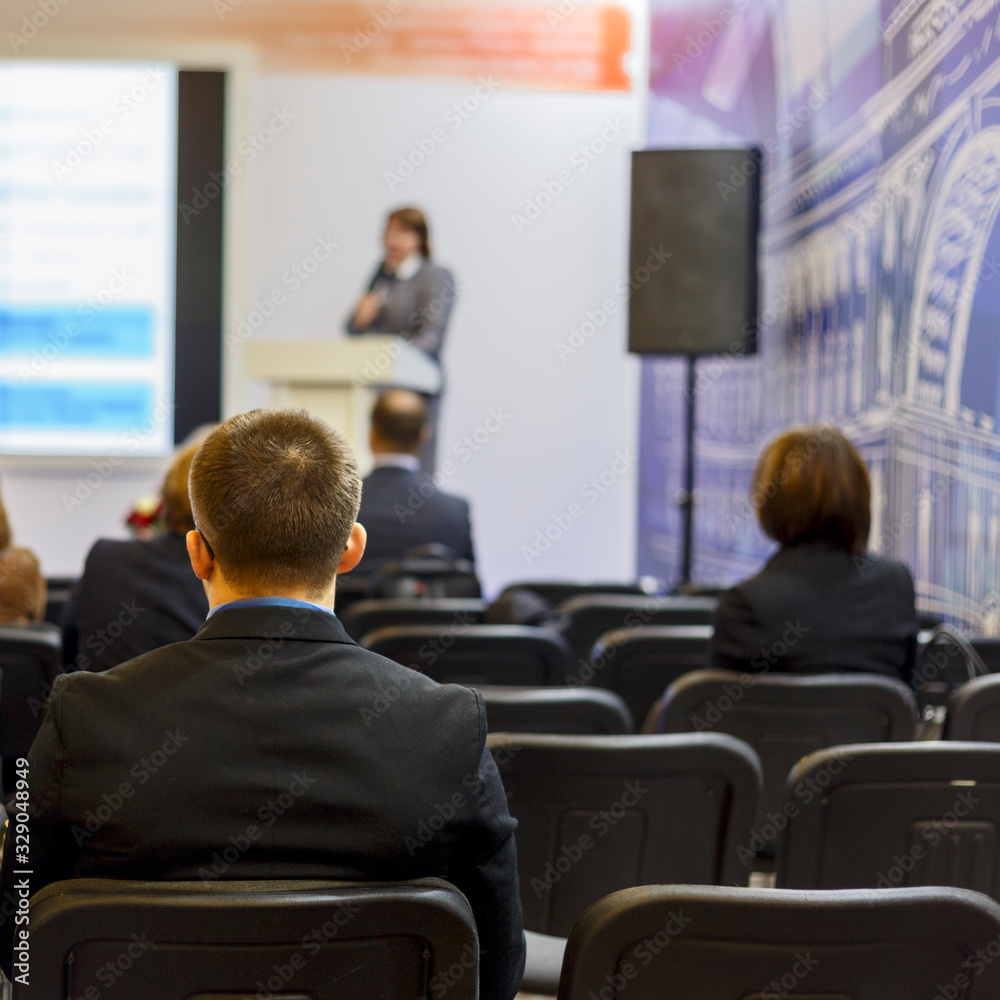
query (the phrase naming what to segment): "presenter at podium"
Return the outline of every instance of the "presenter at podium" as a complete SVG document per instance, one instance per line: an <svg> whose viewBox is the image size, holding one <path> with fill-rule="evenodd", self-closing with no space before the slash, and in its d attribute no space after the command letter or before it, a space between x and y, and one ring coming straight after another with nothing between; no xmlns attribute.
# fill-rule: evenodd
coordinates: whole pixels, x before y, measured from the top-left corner
<svg viewBox="0 0 1000 1000"><path fill-rule="evenodd" d="M432 262L427 221L422 211L411 206L394 210L389 214L383 236L384 257L345 327L351 336L373 333L400 335L439 364L446 329L457 291L455 281L450 271ZM420 455L424 471L433 475L436 440L436 426L440 399L440 395L427 398L429 438Z"/></svg>

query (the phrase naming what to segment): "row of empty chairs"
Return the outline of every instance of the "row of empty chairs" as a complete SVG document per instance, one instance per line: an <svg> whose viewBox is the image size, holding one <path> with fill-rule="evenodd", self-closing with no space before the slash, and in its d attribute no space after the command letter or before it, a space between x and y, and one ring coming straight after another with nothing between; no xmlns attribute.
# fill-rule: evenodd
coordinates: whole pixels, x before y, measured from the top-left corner
<svg viewBox="0 0 1000 1000"><path fill-rule="evenodd" d="M429 879L397 884L207 882L162 883L85 880L56 883L36 895L31 904L32 957L30 984L16 993L27 1000L69 1000L93 989L100 969L129 996L152 1000L281 995L326 1000L348 996L385 1000L446 995L451 1000L475 1000L478 993L479 952L474 919L465 897L446 882ZM591 1000L623 996L646 1000L741 1000L781 996L853 1000L931 998L994 1000L1000 993L1000 905L976 893L946 888L819 892L692 886L649 886L611 893L586 911L572 929L557 978L559 1000Z"/></svg>

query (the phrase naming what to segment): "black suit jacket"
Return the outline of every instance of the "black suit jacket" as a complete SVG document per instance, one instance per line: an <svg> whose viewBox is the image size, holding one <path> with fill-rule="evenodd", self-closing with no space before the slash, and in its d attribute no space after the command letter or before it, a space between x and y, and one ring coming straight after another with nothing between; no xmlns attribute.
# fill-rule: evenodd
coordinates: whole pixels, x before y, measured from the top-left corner
<svg viewBox="0 0 1000 1000"><path fill-rule="evenodd" d="M474 556L468 501L440 491L429 476L398 467L386 466L376 468L364 479L361 504L357 520L368 530L368 540L364 556L354 573L361 576L374 576L385 562L399 558L410 549L433 542L440 543L454 550L458 557L474 562Z"/></svg>
<svg viewBox="0 0 1000 1000"><path fill-rule="evenodd" d="M191 567L183 533L168 532L151 540L98 540L89 552L81 578L75 586L62 616L67 667L103 671L153 649L191 638L203 623L209 607L204 588Z"/></svg>
<svg viewBox="0 0 1000 1000"><path fill-rule="evenodd" d="M737 671L780 671L810 673L856 671L879 673L909 681L914 666L918 626L912 577L904 565L874 556L857 557L822 544L804 543L779 550L757 575L733 587L722 596L716 614L711 660L714 666Z"/></svg>
<svg viewBox="0 0 1000 1000"><path fill-rule="evenodd" d="M354 644L335 617L320 610L281 607L223 609L208 619L194 639L156 650L102 674L79 672L60 676L30 756L32 892L58 879L93 876L160 880L321 878L393 880L439 875L463 890L476 916L481 948L481 996L487 1000L509 1000L518 990L524 962L514 829L495 762L485 746L487 716L479 693L457 685L442 685ZM4 851L2 876L3 968L11 968L14 851Z"/></svg>

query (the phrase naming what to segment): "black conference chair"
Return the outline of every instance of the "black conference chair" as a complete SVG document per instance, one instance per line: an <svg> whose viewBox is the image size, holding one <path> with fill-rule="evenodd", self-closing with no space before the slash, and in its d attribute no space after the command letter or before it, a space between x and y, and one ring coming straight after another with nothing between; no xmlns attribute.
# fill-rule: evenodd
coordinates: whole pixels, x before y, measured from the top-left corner
<svg viewBox="0 0 1000 1000"><path fill-rule="evenodd" d="M570 934L559 985L558 1000L591 1000L595 997L621 997L630 1000L840 1000L944 1000L992 1000L1000 995L1000 962L995 961L1000 935L1000 905L978 894L957 889L933 888L825 892L721 887L650 886L625 890L604 898L585 913Z"/></svg>
<svg viewBox="0 0 1000 1000"><path fill-rule="evenodd" d="M816 752L799 763L789 775L786 794L787 826L778 853L778 884L784 887L818 889L943 885L976 890L997 899L1000 894L1000 855L997 832L1000 821L1000 746L980 743L931 743L846 745Z"/></svg>
<svg viewBox="0 0 1000 1000"><path fill-rule="evenodd" d="M567 618L564 633L573 651L574 662L586 661L596 641L607 632L651 625L711 625L717 602L713 598L693 597L648 597L621 595L593 595L572 598L559 606L559 612Z"/></svg>
<svg viewBox="0 0 1000 1000"><path fill-rule="evenodd" d="M945 732L946 738L952 740L1000 743L1000 673L976 678L959 687L948 710Z"/></svg>
<svg viewBox="0 0 1000 1000"><path fill-rule="evenodd" d="M237 1000L266 996L335 1000L351 997L379 1000L440 995L442 990L457 1000L473 1000L478 994L478 942L472 910L460 891L437 878L395 883L351 883L327 881L275 881L139 882L99 879L82 879L49 884L30 900L30 986L16 986L17 1000L61 1000L113 993L117 996L155 1000Z"/></svg>
<svg viewBox="0 0 1000 1000"><path fill-rule="evenodd" d="M622 699L611 692L593 688L484 686L478 688L485 702L489 731L494 732L558 734L565 735L628 735L634 732L634 719Z"/></svg>
<svg viewBox="0 0 1000 1000"><path fill-rule="evenodd" d="M401 559L386 563L380 570L374 584L373 596L384 598L409 598L418 597L441 598L481 598L481 586L472 563L466 559L456 558L446 546L425 546L406 554Z"/></svg>
<svg viewBox="0 0 1000 1000"><path fill-rule="evenodd" d="M958 689L965 683L979 675L1000 673L1000 638L990 637L968 638L953 626L943 626L940 633L921 633L918 660L911 682L921 706L949 706Z"/></svg>
<svg viewBox="0 0 1000 1000"><path fill-rule="evenodd" d="M637 724L641 728L649 710L673 681L689 672L703 669L709 665L709 647L713 632L710 625L650 625L608 632L599 637L590 654L589 667L579 666L577 673L582 681L617 692L625 700Z"/></svg>
<svg viewBox="0 0 1000 1000"><path fill-rule="evenodd" d="M564 639L554 630L529 626L443 625L382 628L365 635L363 644L366 648L419 671L442 683L458 683L478 687L482 685L549 686L563 684L569 669L569 651Z"/></svg>
<svg viewBox="0 0 1000 1000"><path fill-rule="evenodd" d="M61 617L64 608L69 599L71 591L77 580L73 578L48 578L47 583L46 608L44 621L57 625L61 625Z"/></svg>
<svg viewBox="0 0 1000 1000"><path fill-rule="evenodd" d="M689 732L712 731L727 733L748 742L757 751L763 767L764 783L760 823L781 812L785 799L785 785L790 769L804 756L820 749L846 743L887 743L913 740L917 719L916 702L912 692L900 681L877 675L860 674L778 675L745 674L712 669L688 674L671 685L664 696L658 728L659 732ZM773 836L761 839L773 843Z"/></svg>
<svg viewBox="0 0 1000 1000"><path fill-rule="evenodd" d="M603 583L599 582L579 583L560 581L524 581L508 584L497 598L502 598L508 591L516 589L527 589L532 591L544 600L556 607L575 597L598 595L619 595L644 596L648 594L639 583Z"/></svg>
<svg viewBox="0 0 1000 1000"><path fill-rule="evenodd" d="M657 883L746 884L752 867L741 862L736 849L747 841L758 805L762 774L757 756L747 744L724 735L586 737L499 733L487 737L506 789L511 814L517 819L518 866L525 927L541 934L565 936L587 907L609 893L631 886Z"/></svg>
<svg viewBox="0 0 1000 1000"><path fill-rule="evenodd" d="M372 599L355 602L340 617L345 630L358 643L367 633L389 626L469 624L480 623L486 606L485 602L478 599L428 598L402 598L398 599Z"/></svg>
<svg viewBox="0 0 1000 1000"><path fill-rule="evenodd" d="M3 696L0 702L0 756L3 762L2 772L4 789L9 792L13 787L16 759L27 754L41 725L45 706L54 682L61 671L62 646L60 630L49 622L22 626L0 625L0 669L4 673Z"/></svg>

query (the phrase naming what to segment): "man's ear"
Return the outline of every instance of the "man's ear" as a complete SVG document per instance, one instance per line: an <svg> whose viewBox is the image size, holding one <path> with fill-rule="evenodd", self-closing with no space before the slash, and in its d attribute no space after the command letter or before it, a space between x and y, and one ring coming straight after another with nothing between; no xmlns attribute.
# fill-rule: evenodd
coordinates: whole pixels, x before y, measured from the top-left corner
<svg viewBox="0 0 1000 1000"><path fill-rule="evenodd" d="M429 441L431 437L431 430L426 424L421 427L419 434L419 443L422 445L426 445Z"/></svg>
<svg viewBox="0 0 1000 1000"><path fill-rule="evenodd" d="M348 542L347 547L341 559L337 569L337 574L348 573L357 566L364 552L367 540L367 531L361 523L354 523Z"/></svg>
<svg viewBox="0 0 1000 1000"><path fill-rule="evenodd" d="M198 530L190 530L186 536L186 544L189 557L195 575L202 580L207 580L212 574L214 567L214 561L209 555L203 538Z"/></svg>

